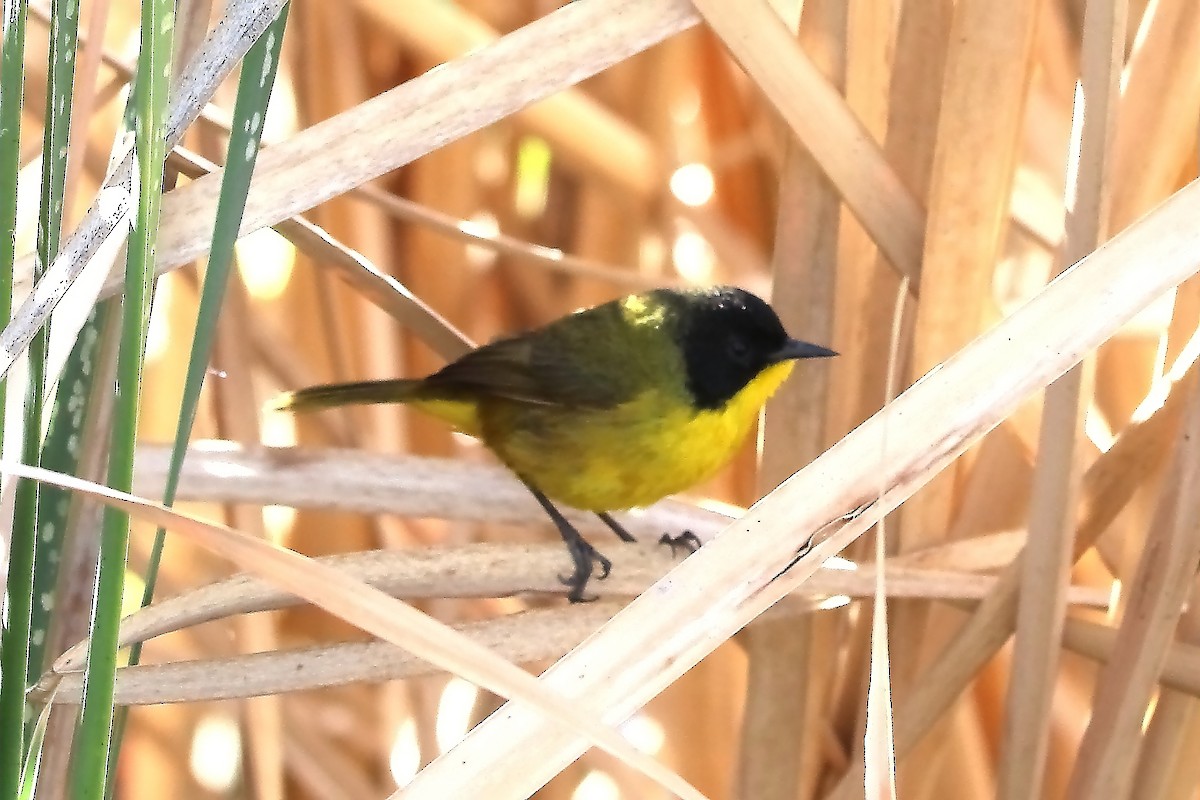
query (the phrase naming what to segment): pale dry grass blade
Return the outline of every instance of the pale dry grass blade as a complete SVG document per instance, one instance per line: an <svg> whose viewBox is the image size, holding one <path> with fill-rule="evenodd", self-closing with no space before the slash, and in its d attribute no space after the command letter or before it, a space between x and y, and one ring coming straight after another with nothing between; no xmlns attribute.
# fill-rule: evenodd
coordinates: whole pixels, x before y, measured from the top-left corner
<svg viewBox="0 0 1200 800"><path fill-rule="evenodd" d="M440 669L385 642L335 644L164 664L142 665L117 670L116 703L128 705L224 700L333 687L359 682L379 682L442 673ZM536 610L452 626L509 661L523 664L561 657L621 609L621 602L603 601L598 603ZM219 618L230 612L229 604L219 612L206 606L199 615L193 604L218 592L208 587L132 615L125 622L122 640L130 642ZM964 602L968 594L981 598L994 583L993 579L950 580L938 575L903 575L889 577L888 594L894 597L916 596L909 592L941 593L938 598ZM83 675L77 652L65 656L60 667L42 678L32 697L39 700L52 687L59 694L45 702L77 704ZM865 598L875 591L874 569L852 581L837 580L834 574L814 576L809 592L824 586L830 593L838 591ZM814 602L785 602L769 614L778 624L792 624L814 610ZM1167 659L1174 668L1163 676L1180 673L1176 664L1187 663L1200 648L1172 648ZM281 598L284 602L248 606L245 596L237 597L236 612L247 613L298 602L297 598ZM1080 589L1074 598L1097 605L1105 600L1102 592ZM1101 661L1111 656L1111 638L1087 652ZM614 566L635 567L641 560L614 558ZM1200 682L1189 678L1185 690L1194 695L1200 692ZM652 582L645 578L637 582L644 588ZM961 583L962 592L946 592ZM243 588L224 583L223 589ZM262 595L273 592L269 587L263 587Z"/></svg>
<svg viewBox="0 0 1200 800"><path fill-rule="evenodd" d="M526 263L574 277L597 279L631 290L642 290L671 283L670 278L651 278L630 267L625 267L568 254L556 249L530 243L502 233L491 233L468 221L460 219L387 192L372 185L363 185L352 191L350 196L359 198L379 208L394 218L431 228L451 238L459 239Z"/></svg>
<svg viewBox="0 0 1200 800"><path fill-rule="evenodd" d="M569 164L637 197L650 197L660 188L664 168L652 143L641 132L583 91L570 89L514 113L513 118L547 141ZM401 6L386 0L358 0L359 7L399 36L404 43L438 61L448 62L491 45L498 36L485 22L459 6L428 0L412 0ZM596 10L600 16L593 17L594 35L609 31L616 37L638 37L637 21L628 11L636 5L615 3ZM698 24L700 18L686 0L668 3L656 2L649 13L671 23L677 33ZM488 76L494 86L496 76Z"/></svg>
<svg viewBox="0 0 1200 800"><path fill-rule="evenodd" d="M1021 565L1022 577L997 792L998 798L1017 800L1041 794L1050 735L1050 708L1055 688L1073 549L1070 534L1073 530L1083 466L1080 458L1086 412L1093 391L1094 361L1090 357L1046 389L1029 516L1029 534ZM1126 8L1125 0L1089 0L1085 12L1080 79L1077 85L1068 182L1069 209L1060 261L1064 268L1094 250L1103 240L1112 188L1108 180L1124 47Z"/></svg>
<svg viewBox="0 0 1200 800"><path fill-rule="evenodd" d="M154 524L187 535L190 540L264 577L372 634L403 647L501 695L516 697L584 733L597 745L681 797L701 800L705 797L680 777L633 747L616 732L548 693L532 676L415 609L371 587L288 550L282 549L233 530L184 515L140 498L127 495L90 482L36 468L10 463L2 465L6 473L47 482L86 495Z"/></svg>
<svg viewBox="0 0 1200 800"><path fill-rule="evenodd" d="M779 112L883 252L898 270L916 280L920 269L924 216L920 207L886 161L880 149L837 92L798 46L780 19L763 0L753 0L736 6L712 0L700 0L695 4L707 22Z"/></svg>
<svg viewBox="0 0 1200 800"><path fill-rule="evenodd" d="M1176 641L1165 659L1159 679L1164 686L1154 706L1153 716L1145 732L1133 781L1139 793L1148 800L1183 796L1200 781L1200 765L1186 756L1200 729L1197 702L1183 690L1166 687L1171 675L1182 674L1187 676L1200 675L1200 670L1177 670L1178 649L1200 642L1200 585L1194 580L1178 629ZM1195 287L1186 285L1177 292L1175 317L1186 316L1180 313L1180 306L1195 298ZM1116 632L1110 630L1115 643Z"/></svg>
<svg viewBox="0 0 1200 800"><path fill-rule="evenodd" d="M358 682L379 682L440 673L441 669L382 642L345 643L163 664L141 665L118 670L116 702L127 705L224 700L333 687ZM622 604L608 600L596 604L530 611L489 620L452 626L513 663L531 663L563 655L618 611ZM31 696L39 701L54 688L59 694L48 702L76 705L83 677L77 658L69 667L45 675ZM1163 681L1195 696L1200 686L1184 665L1194 664L1200 648L1174 648L1170 651ZM1091 638L1082 646L1085 654L1100 660L1109 659L1115 634L1095 645ZM800 604L789 604L769 613L780 622L793 621L806 611ZM888 588L893 596L905 596L905 589L917 587L918 576ZM858 595L867 597L874 589L861 580ZM141 613L128 621L132 633L138 632ZM979 584L980 596L993 584L987 579ZM176 630L178 619L165 626Z"/></svg>
<svg viewBox="0 0 1200 800"><path fill-rule="evenodd" d="M873 605L870 659L870 676L866 705L866 720L864 738L864 779L865 797L871 800L896 797L896 762L887 639L888 635L886 593L883 570L876 571L876 583ZM877 547L877 561L884 559L884 525L876 527Z"/></svg>
<svg viewBox="0 0 1200 800"><path fill-rule="evenodd" d="M181 475L180 499L201 502L245 502L408 516L530 524L544 521L540 507L528 496L528 492L502 468L453 460L403 455L386 455L339 448L269 447L201 439L190 446ZM894 557L895 564L937 570L983 571L1005 567L1019 552L1027 534L1023 531L1009 531L942 544ZM711 539L745 509L708 502L700 506L670 498L620 520L632 533L647 542L655 542L664 531L691 529L703 542ZM162 489L170 450L163 444L145 443L139 449L134 488L141 494L152 495ZM584 532L603 533L605 528L589 516L568 512L568 517ZM460 487L470 484L473 497L462 498Z"/></svg>
<svg viewBox="0 0 1200 800"><path fill-rule="evenodd" d="M1027 537L1026 532L1022 530L996 532L976 537L948 542L928 548L898 555L891 559L892 563L928 568L950 564L964 571L990 571L1002 569L1019 556Z"/></svg>
<svg viewBox="0 0 1200 800"><path fill-rule="evenodd" d="M364 184L350 191L349 196L359 198L397 219L431 228L452 239L458 239L534 265L575 277L594 278L634 290L662 286L670 280L652 279L630 268L575 256L552 248L530 243L502 233L493 234L480 229L478 225L392 194L375 186ZM175 166L190 166L192 171L182 170L192 178L220 168L184 148L176 147L169 156ZM133 73L132 68L115 55L98 48L96 57L116 72L115 83L127 82ZM228 135L229 121L210 105L201 110L197 122ZM109 280L102 289L101 296L109 296L119 290L119 281ZM375 296L368 285L359 287L369 297ZM644 182L651 173L637 175L637 181ZM555 95L544 102L553 104L560 95ZM624 126L622 136L631 136L628 126ZM559 120L560 114L547 115L547 119ZM301 216L294 219L300 225L307 224ZM606 147L602 151L606 156L614 151ZM86 43L90 38L81 35L80 40ZM284 221L279 225L289 225L293 221ZM615 119L611 124L624 125Z"/></svg>
<svg viewBox="0 0 1200 800"><path fill-rule="evenodd" d="M1020 139L1037 6L1032 0L998 4L985 0L966 0L955 5L945 56L945 69L927 197L928 212L909 367L911 379L916 380L974 338L984 328L996 263L1006 228L1013 175ZM953 466L904 506L895 525L898 550L913 550L945 537L951 527L960 465ZM932 612L927 606L902 604L893 610L892 671L896 696L903 699L913 682Z"/></svg>
<svg viewBox="0 0 1200 800"><path fill-rule="evenodd" d="M1119 231L1148 211L1177 185L1180 165L1194 149L1200 100L1200 6L1188 0L1157 0L1147 6L1122 79L1122 92L1114 156L1113 193L1110 230Z"/></svg>
<svg viewBox="0 0 1200 800"><path fill-rule="evenodd" d="M141 665L117 670L116 703L126 705L206 701L252 697L340 686L356 682L379 682L417 677L442 672L439 668L386 642L354 642L165 664ZM618 611L621 603L600 602L522 612L494 619L453 625L456 631L514 664L529 664L560 657ZM71 671L46 679L55 686L56 695L46 702L73 705L79 701L83 672Z"/></svg>
<svg viewBox="0 0 1200 800"><path fill-rule="evenodd" d="M896 399L889 411L889 471L881 476L876 465L882 419L869 420L753 508L748 515L661 580L582 645L544 674L547 684L569 690L594 711L626 715L669 685L675 678L812 573L821 560L843 548L994 426L1026 396L1060 376L1147 304L1200 268L1200 234L1189 223L1200 205L1200 184L1190 185L1136 225L1078 264L1005 320ZM522 710L511 708L478 726L459 746L421 772L407 790L413 798L456 796L486 775L510 797L527 796L580 753L580 741L559 735ZM796 548L810 535L832 530L807 556L775 580L793 561ZM872 501L880 480L891 486L882 504Z"/></svg>
<svg viewBox="0 0 1200 800"><path fill-rule="evenodd" d="M864 788L867 799L886 798L893 800L897 797L894 731L889 655L885 570L877 570L873 600L869 674L864 739ZM905 276L897 293L892 325L885 407L893 400L896 389L902 339L904 311L909 293L908 280ZM875 564L886 564L886 517L881 517L875 529ZM887 431L885 426L881 440L880 463L887 462ZM881 484L877 502L881 503L884 488Z"/></svg>
<svg viewBox="0 0 1200 800"><path fill-rule="evenodd" d="M1163 663L1159 678L1162 688L1187 694L1190 700L1200 697L1200 646L1193 643L1174 642ZM1111 659L1117 645L1118 629L1107 625L1070 616L1064 628L1064 645L1079 654L1102 663ZM1154 784L1146 784L1150 789Z"/></svg>
<svg viewBox="0 0 1200 800"><path fill-rule="evenodd" d="M263 155L239 252L242 293L229 297L230 336L210 366L183 477L187 508L210 517L235 507L232 529L263 532L346 580L415 607L475 646L482 644L588 719L605 725L716 800L854 800L896 792L905 799L1067 797L1077 759L1079 794L1185 800L1200 781L1200 583L1171 551L1200 546L1165 517L1198 499L1178 489L1187 411L1200 405L1200 272L1168 288L1200 263L1200 161L1200 11L1189 0L750 0L595 0L528 3L354 0L348 3L294 3L270 111L262 115ZM160 601L121 620L116 639L146 652L148 663L115 675L117 697L132 704L114 792L122 797L224 795L519 800L656 800L672 795L559 723L387 642L174 534L161 566ZM471 346L646 287L737 284L770 302L790 335L832 347L841 357L799 364L727 468L679 498L615 515L638 541L620 544L592 512L568 517L614 566L589 586L598 603L568 605L558 576L572 567L542 509L487 449L409 405L379 405L298 416L261 407L277 391L322 383L429 374ZM50 371L97 333L78 324L97 296L119 299L120 281L103 282L124 245L119 192L129 142L114 143L140 18L137 3L30 0L21 133L15 245L27 254L38 234L38 168L49 116L47 47L66 4L80 16L75 109L64 214L77 221L101 191L109 223L93 209L74 239L82 272L51 314ZM235 19L273 16L277 2L181 0L174 15L174 77L202 50L190 91L187 148L173 147L167 175L184 174L168 205L159 283L145 369L136 491L152 498L162 487L186 348L231 128L232 82L213 73L238 55L209 37L245 38ZM28 697L50 711L36 798L66 797L102 503L46 487L72 535L62 552L38 530L38 557L62 565L29 645L57 658ZM62 444L81 448L83 478L110 416L113 379L94 374L100 396ZM925 285L909 286L897 353L890 322L905 273L891 262L899 246ZM152 551L148 536L133 536L126 576L135 586ZM1086 120L1096 137L1072 127L1074 85L1083 77ZM1095 19L1128 5L1129 26L1104 38ZM679 556L657 542L687 530L705 546ZM1063 392L1084 356L1095 366L1092 386ZM905 497L884 538L859 535ZM18 304L29 292L29 255L16 263ZM1056 280L1111 230L1121 235ZM888 404L895 369L913 389ZM68 389L82 378L77 366L57 380ZM814 530L815 552L793 557ZM1111 68L1127 56L1117 92Z"/></svg>
<svg viewBox="0 0 1200 800"><path fill-rule="evenodd" d="M1072 798L1094 798L1125 795L1132 786L1142 722L1175 629L1200 556L1200 396L1193 396L1172 472L1160 496L1159 505L1128 596L1128 603L1115 641L1115 655L1098 678L1091 720L1080 747L1068 794Z"/></svg>
<svg viewBox="0 0 1200 800"><path fill-rule="evenodd" d="M235 278L225 293L212 357L226 375L226 379L211 383L217 432L221 437L244 441L259 441L262 433L257 411L261 404L251 383L250 355L242 345L242 331L246 328L250 310L244 286ZM255 800L284 800L285 788L282 702L277 696L266 695L247 699L242 709L246 734L246 754ZM280 633L277 619L269 615L248 615L238 619L235 628L240 648L253 652L276 651L280 645ZM265 524L262 509L246 504L232 504L226 507L225 514L229 526L262 541L275 540Z"/></svg>
<svg viewBox="0 0 1200 800"><path fill-rule="evenodd" d="M929 2L901 4L896 22L894 51L891 67L884 146L886 157L921 204L927 201L953 4L945 0L933 0ZM835 440L876 412L887 393L887 381L890 326L879 322L890 317L901 278L881 254L864 277L839 277L838 330L837 344L845 362L834 366L833 375L838 401L830 405L828 440ZM839 671L841 685L827 704L829 717L845 742L853 743L853 759L860 762L865 718L865 688L869 682L870 614L862 614L846 626L840 638L846 640L844 668ZM913 306L908 313L909 325L899 354L907 366L911 356ZM868 551L863 541L855 546L860 554ZM898 538L893 535L891 544L895 550Z"/></svg>
<svg viewBox="0 0 1200 800"><path fill-rule="evenodd" d="M1020 562L1009 565L999 574L997 588L981 603L923 675L912 695L903 701L896 713L896 750L902 759L952 704L1009 637L1015 625ZM1107 452L1087 471L1083 483L1085 512L1073 536L1075 561L1091 548L1128 502L1140 482L1159 465L1177 431L1181 410L1195 383L1194 354L1179 359L1173 369L1169 393L1160 408L1150 418L1130 425ZM848 800L854 796L861 781L861 770L851 769L830 795L831 800Z"/></svg>
<svg viewBox="0 0 1200 800"><path fill-rule="evenodd" d="M32 259L21 259L15 267L13 297L28 294L0 336L0 376L5 375L62 298L101 249L124 240L129 231L131 195L135 183L132 136L126 143L118 143L108 173L95 201L77 228L62 244L59 252L36 287L31 285L33 270ZM283 1L252 2L240 1L227 4L225 13L188 66L172 93L167 123L167 150L177 142L208 100L257 38L277 15ZM203 235L207 239L212 219ZM215 215L215 191L212 209Z"/></svg>
<svg viewBox="0 0 1200 800"><path fill-rule="evenodd" d="M817 773L816 752L804 734L819 722L818 711L808 699L820 696L816 690L832 680L831 665L823 661L814 636L829 638L829 622L807 616L775 622L760 622L747 628L744 645L749 663L737 778L738 796L766 800L795 800L804 775ZM833 344L835 295L841 201L812 156L797 141L789 140L785 146L774 235L771 302L791 334L805 341ZM826 406L830 388L830 365L823 364L806 372L805 380L789 381L768 404L762 431L762 456L758 479L759 495L768 492L819 454L825 447ZM798 43L817 69L839 92L845 83L848 6L840 0L811 0L802 7Z"/></svg>
<svg viewBox="0 0 1200 800"><path fill-rule="evenodd" d="M362 255L344 245L318 226L301 217L294 217L277 223L275 229L302 250L332 269L334 273L363 296L407 326L438 352L449 359L460 356L474 345L470 340L397 280L378 268ZM221 170L219 166L181 147L175 147L167 162L193 179ZM120 289L118 281L109 280L101 291L101 296L117 293Z"/></svg>
<svg viewBox="0 0 1200 800"><path fill-rule="evenodd" d="M372 513L383 512L409 517L525 524L546 522L544 512L522 484L501 466L468 463L462 460L401 455L391 456L354 450L254 446L225 441L202 441L193 443L184 462L178 497L182 500L249 503ZM693 531L703 542L713 537L744 509L707 503L705 508L669 498L642 511L615 515L633 534L648 542L657 542L664 532ZM162 491L170 452L166 446L146 444L139 448L135 476L136 491L151 495ZM565 516L584 533L608 531L594 516L568 509ZM463 495L462 486L471 486L470 495Z"/></svg>
<svg viewBox="0 0 1200 800"><path fill-rule="evenodd" d="M921 3L901 3L897 20L891 78L888 88L884 154L919 203L926 204L934 150L936 127L953 4L947 0L931 0ZM888 318L900 277L881 255L863 280L839 280L838 348L852 368L834 369L834 383L841 401L832 405L828 429L832 439L842 435L877 411L885 393L889 327L876 321ZM902 347L903 358L909 359L911 340Z"/></svg>
<svg viewBox="0 0 1200 800"><path fill-rule="evenodd" d="M694 12L685 0L622 0L609 4L570 4L482 48L309 128L286 141L265 149L258 159L241 229L245 234L289 218L408 163L576 83L695 24ZM164 199L158 266L160 272L182 265L206 250L221 177L216 173L171 192Z"/></svg>
<svg viewBox="0 0 1200 800"><path fill-rule="evenodd" d="M459 597L497 597L519 594L566 595L558 577L570 564L560 545L550 544L522 545L497 543L364 552L314 559L393 596L410 600ZM123 647L164 634L235 615L292 608L305 600L246 573L153 604L123 620L119 641ZM888 597L914 597L969 603L986 596L995 585L995 578L946 570L917 569L885 566ZM647 544L610 549L614 569L609 578L597 582L593 590L602 598L632 597L642 593L679 561L665 549ZM869 563L850 570L838 566L822 568L790 598L782 601L778 610L792 617L818 608L829 597L870 597L874 591L877 571ZM1068 600L1079 606L1105 608L1109 595L1102 589L1073 586ZM52 667L56 674L82 670L85 652L82 642L65 650Z"/></svg>

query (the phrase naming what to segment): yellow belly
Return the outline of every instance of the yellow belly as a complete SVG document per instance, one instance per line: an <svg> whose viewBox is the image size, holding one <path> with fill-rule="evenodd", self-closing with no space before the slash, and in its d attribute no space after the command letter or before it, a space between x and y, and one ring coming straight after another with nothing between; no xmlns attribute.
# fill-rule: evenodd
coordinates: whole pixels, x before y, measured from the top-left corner
<svg viewBox="0 0 1200 800"><path fill-rule="evenodd" d="M507 466L556 501L584 510L603 511L645 506L703 481L725 465L753 428L762 405L789 374L791 361L769 367L719 410L696 410L674 397L651 390L613 409L584 412L511 405L485 409L481 414L483 439Z"/></svg>

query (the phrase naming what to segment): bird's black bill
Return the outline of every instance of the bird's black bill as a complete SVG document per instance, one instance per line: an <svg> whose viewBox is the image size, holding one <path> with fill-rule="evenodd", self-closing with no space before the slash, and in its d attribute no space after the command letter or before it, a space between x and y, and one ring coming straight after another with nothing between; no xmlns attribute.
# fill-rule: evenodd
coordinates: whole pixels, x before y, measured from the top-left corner
<svg viewBox="0 0 1200 800"><path fill-rule="evenodd" d="M796 359L823 358L837 356L837 352L819 345L789 338L784 345L771 356L772 361L782 361Z"/></svg>

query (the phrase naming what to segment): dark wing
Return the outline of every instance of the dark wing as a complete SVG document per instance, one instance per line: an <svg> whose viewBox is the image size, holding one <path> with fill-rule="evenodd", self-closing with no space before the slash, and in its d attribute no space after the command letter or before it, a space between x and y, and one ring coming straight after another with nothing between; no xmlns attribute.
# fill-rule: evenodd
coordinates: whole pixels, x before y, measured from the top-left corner
<svg viewBox="0 0 1200 800"><path fill-rule="evenodd" d="M638 386L636 357L630 357L630 333L614 307L603 306L562 319L527 334L495 341L465 355L424 380L423 387L429 394L448 398L489 396L537 405L583 408L610 408L632 397Z"/></svg>

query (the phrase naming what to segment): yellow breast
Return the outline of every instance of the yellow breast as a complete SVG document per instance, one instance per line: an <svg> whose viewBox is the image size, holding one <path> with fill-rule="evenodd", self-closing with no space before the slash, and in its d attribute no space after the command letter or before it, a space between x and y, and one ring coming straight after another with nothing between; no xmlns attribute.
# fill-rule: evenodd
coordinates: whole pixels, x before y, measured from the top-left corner
<svg viewBox="0 0 1200 800"><path fill-rule="evenodd" d="M697 410L675 396L650 390L613 409L565 414L556 410L509 410L485 429L484 439L508 466L554 500L583 510L602 511L645 506L706 480L728 462L756 422L761 407L792 370L792 362L782 362L763 371L719 410Z"/></svg>

